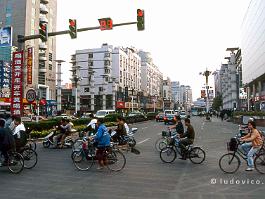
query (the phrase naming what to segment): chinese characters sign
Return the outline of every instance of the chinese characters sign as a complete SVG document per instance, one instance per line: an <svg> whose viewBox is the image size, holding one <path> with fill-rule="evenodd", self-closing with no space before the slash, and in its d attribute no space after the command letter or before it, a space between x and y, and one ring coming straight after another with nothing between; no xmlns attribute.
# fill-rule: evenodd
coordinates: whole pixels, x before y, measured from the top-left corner
<svg viewBox="0 0 265 199"><path fill-rule="evenodd" d="M12 94L11 97L11 114L14 115L21 115L22 113L22 105L23 93L22 89L23 75L23 51L19 51L21 52L14 52L13 55L12 75L12 85L11 90Z"/></svg>
<svg viewBox="0 0 265 199"><path fill-rule="evenodd" d="M9 96L10 94L11 78L11 71L10 64L1 60L0 61L0 89L1 95L0 97L11 97Z"/></svg>
<svg viewBox="0 0 265 199"><path fill-rule="evenodd" d="M29 49L28 47L27 58L27 84L32 84L32 76L33 60L33 49L31 46Z"/></svg>

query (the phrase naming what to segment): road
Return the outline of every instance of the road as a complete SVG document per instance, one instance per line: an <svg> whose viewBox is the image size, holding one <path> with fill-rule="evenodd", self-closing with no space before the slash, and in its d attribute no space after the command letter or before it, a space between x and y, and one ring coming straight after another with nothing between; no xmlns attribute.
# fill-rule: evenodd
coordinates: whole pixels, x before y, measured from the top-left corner
<svg viewBox="0 0 265 199"><path fill-rule="evenodd" d="M138 198L151 199L196 198L215 198L219 199L228 198L239 199L250 198L264 198L265 192L265 177L254 171L249 173L245 171L246 163L243 162L238 172L232 175L225 174L218 168L218 161L222 154L226 153L226 143L237 131L237 125L227 122L222 122L216 118L213 118L212 122L205 122L204 118L194 117L191 120L196 132L196 145L202 146L206 153L206 161L200 165L194 165L188 160L185 161L177 159L171 164L165 164L160 160L158 152L155 151L154 146L156 139L160 137L161 132L166 129L164 124L151 121L131 125L139 129L135 136L137 141L137 147L141 152L140 156L130 153L126 153L127 163L125 169L120 172L109 172L107 169L102 171L97 171L95 166L90 170L85 172L77 171L72 163L70 156L71 150L44 149L40 144L38 147L39 161L36 167L31 170L23 170L22 174L16 175L10 174L6 168L0 168L0 198L17 199L45 199L49 198L62 199L75 198L79 199L86 198L122 198L134 199Z"/></svg>

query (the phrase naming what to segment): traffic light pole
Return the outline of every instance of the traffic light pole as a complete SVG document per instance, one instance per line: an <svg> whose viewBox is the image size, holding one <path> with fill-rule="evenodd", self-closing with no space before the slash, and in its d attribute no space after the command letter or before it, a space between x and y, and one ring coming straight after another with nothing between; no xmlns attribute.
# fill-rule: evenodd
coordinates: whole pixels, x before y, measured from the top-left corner
<svg viewBox="0 0 265 199"><path fill-rule="evenodd" d="M21 48L21 44L28 40L36 39L40 38L40 37L39 33L38 35L32 35L28 36L18 35L18 40L17 40L19 44L19 49L23 49ZM66 31L62 31L52 32L48 33L48 36L55 36L60 35L69 34L70 31L68 30L64 30ZM100 26L95 26L97 27L90 27L77 29L77 32L82 32L92 30L100 29ZM129 22L125 23L113 24L112 27L116 27L120 26L129 25L137 24L137 22Z"/></svg>

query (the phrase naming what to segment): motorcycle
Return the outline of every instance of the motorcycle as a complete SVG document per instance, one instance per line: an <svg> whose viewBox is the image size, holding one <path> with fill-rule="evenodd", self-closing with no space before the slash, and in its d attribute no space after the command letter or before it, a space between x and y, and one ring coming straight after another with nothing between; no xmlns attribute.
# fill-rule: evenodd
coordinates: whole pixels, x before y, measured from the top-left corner
<svg viewBox="0 0 265 199"><path fill-rule="evenodd" d="M43 143L43 147L45 148L49 148L52 144L55 147L59 147L57 146L61 145L61 142L57 140L55 143L53 140L54 135L55 137L56 129L53 130L44 138ZM70 148L72 147L74 142L73 141L71 135L66 137L64 142L63 145L65 147Z"/></svg>

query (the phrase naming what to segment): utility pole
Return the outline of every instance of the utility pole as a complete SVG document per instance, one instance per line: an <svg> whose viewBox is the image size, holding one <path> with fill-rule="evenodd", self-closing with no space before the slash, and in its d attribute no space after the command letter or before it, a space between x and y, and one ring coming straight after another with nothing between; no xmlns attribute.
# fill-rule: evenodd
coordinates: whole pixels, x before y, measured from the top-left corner
<svg viewBox="0 0 265 199"><path fill-rule="evenodd" d="M57 64L57 111L60 111L60 113L62 109L61 104L61 96L62 98L61 89L62 89L61 84L62 81L61 76L62 72L61 71L61 63L66 62L63 60L55 60L55 61Z"/></svg>

